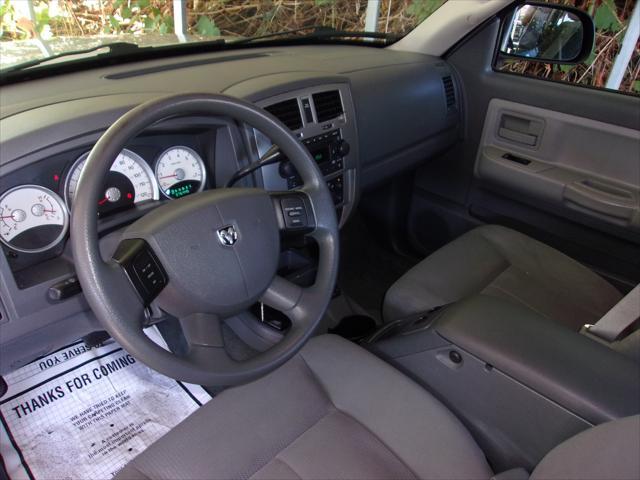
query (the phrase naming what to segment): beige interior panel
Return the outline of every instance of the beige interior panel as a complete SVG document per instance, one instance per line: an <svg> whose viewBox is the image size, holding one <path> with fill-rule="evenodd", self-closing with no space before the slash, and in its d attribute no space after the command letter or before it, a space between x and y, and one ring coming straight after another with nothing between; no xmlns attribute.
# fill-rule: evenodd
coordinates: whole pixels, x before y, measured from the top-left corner
<svg viewBox="0 0 640 480"><path fill-rule="evenodd" d="M640 229L640 131L544 109L493 98L489 105L475 167L475 176L481 180L500 185L566 209L575 210L620 226Z"/></svg>

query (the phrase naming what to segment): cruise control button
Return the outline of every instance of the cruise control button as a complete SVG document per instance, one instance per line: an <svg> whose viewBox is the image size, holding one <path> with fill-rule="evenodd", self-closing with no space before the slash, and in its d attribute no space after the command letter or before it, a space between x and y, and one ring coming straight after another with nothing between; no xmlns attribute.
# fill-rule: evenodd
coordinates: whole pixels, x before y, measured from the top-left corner
<svg viewBox="0 0 640 480"><path fill-rule="evenodd" d="M307 226L307 216L303 200L298 197L286 197L281 200L281 205L284 216L284 220L286 228L299 228Z"/></svg>
<svg viewBox="0 0 640 480"><path fill-rule="evenodd" d="M146 305L149 304L160 292L166 285L168 281L167 275L159 261L151 249L143 239L127 239L121 243L115 253L113 258L125 271L129 279Z"/></svg>

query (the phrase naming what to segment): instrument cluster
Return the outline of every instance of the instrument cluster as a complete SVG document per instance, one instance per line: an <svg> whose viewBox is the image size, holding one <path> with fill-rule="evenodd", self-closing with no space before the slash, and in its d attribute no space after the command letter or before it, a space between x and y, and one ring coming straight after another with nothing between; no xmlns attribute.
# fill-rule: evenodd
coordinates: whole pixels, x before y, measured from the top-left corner
<svg viewBox="0 0 640 480"><path fill-rule="evenodd" d="M154 162L154 168L139 155L128 149L123 149L114 161L104 181L103 194L98 202L98 212L101 217L150 201L158 200L162 197L168 199L177 199L203 190L206 182L206 168L201 156L194 150L185 146L172 146L161 153ZM65 175L61 195L43 186L32 184L20 185L9 189L0 195L0 241L12 250L25 253L39 253L53 248L64 239L69 227L69 215L89 152L76 159Z"/></svg>

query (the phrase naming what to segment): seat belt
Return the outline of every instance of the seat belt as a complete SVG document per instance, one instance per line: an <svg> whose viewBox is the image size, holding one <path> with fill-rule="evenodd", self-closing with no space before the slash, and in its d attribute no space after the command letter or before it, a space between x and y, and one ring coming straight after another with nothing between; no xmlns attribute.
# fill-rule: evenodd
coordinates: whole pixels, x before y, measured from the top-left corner
<svg viewBox="0 0 640 480"><path fill-rule="evenodd" d="M640 283L624 297L601 318L597 323L592 325L588 324L583 327L582 331L599 338L608 342L613 342L619 339L620 335L635 322L640 318Z"/></svg>

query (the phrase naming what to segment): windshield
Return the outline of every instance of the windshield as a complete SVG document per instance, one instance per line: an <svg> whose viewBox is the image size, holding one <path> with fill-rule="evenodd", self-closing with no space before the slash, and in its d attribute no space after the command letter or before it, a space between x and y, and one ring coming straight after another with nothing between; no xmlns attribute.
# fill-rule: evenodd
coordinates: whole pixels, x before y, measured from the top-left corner
<svg viewBox="0 0 640 480"><path fill-rule="evenodd" d="M321 26L339 32L341 39L365 44L384 39L387 44L407 33L441 6L447 0L147 0L0 0L0 69L5 70L24 64L30 66L39 60L61 55L50 63L78 60L78 52L93 48L86 56L93 56L104 52L94 47L119 42L131 43L142 47L171 45L216 40L227 43L243 39L267 36L270 40L313 35ZM345 36L345 32L364 32L378 32L378 38L356 37ZM286 32L276 37L269 35L277 32ZM326 29L322 38L329 41Z"/></svg>

